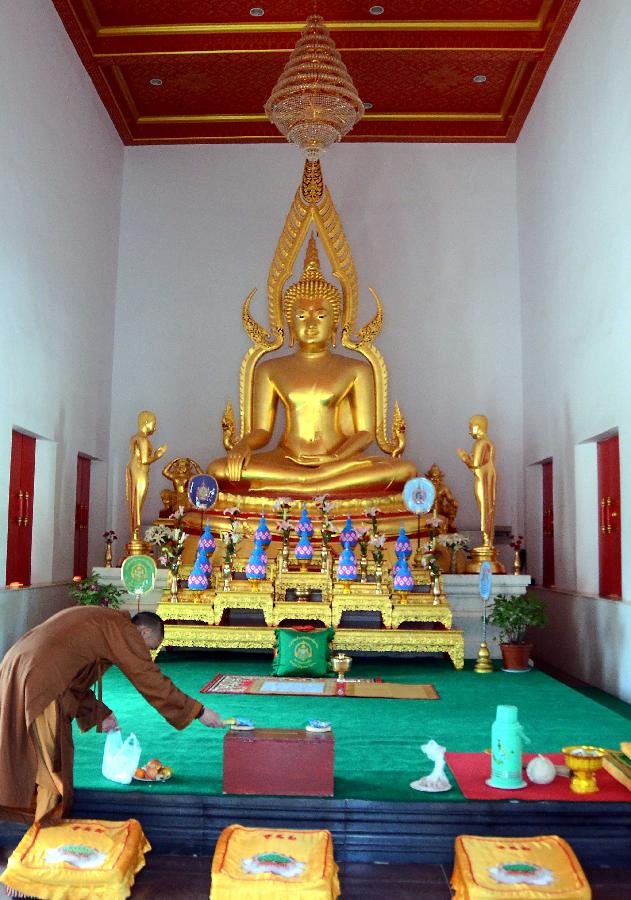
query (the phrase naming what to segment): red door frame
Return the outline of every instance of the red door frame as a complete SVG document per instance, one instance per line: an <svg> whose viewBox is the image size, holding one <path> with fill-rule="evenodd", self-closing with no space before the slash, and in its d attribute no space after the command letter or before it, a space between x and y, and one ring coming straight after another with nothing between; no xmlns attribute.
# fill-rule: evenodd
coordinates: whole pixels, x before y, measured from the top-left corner
<svg viewBox="0 0 631 900"><path fill-rule="evenodd" d="M542 462L542 582L543 586L553 586L555 582L554 533L553 472L553 460L549 459Z"/></svg>
<svg viewBox="0 0 631 900"><path fill-rule="evenodd" d="M9 492L6 570L6 583L31 584L32 522L36 439L19 431L13 430L12 438Z"/></svg>
<svg viewBox="0 0 631 900"><path fill-rule="evenodd" d="M622 592L621 559L621 506L619 452L619 439L617 434L597 442L599 514L599 592L601 596L617 599L621 598Z"/></svg>
<svg viewBox="0 0 631 900"><path fill-rule="evenodd" d="M74 557L73 576L87 577L88 559L88 537L91 459L79 453L77 461L74 548Z"/></svg>

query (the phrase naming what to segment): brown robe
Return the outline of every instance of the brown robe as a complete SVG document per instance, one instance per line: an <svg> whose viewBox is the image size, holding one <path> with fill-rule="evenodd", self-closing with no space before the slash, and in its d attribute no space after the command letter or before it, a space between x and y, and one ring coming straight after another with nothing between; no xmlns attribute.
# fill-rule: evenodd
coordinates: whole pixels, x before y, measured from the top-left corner
<svg viewBox="0 0 631 900"><path fill-rule="evenodd" d="M110 711L95 695L91 687L112 664L116 665L153 707L175 728L184 729L200 713L203 704L179 690L170 679L161 673L128 613L95 606L80 606L61 611L28 632L9 649L0 666L0 817L32 821L33 815L24 814L33 801L38 758L32 731L33 722L53 700L57 702L58 716L55 768L63 783L62 814L66 814L72 805L73 747L71 720L76 719L81 731L86 731L109 715Z"/></svg>

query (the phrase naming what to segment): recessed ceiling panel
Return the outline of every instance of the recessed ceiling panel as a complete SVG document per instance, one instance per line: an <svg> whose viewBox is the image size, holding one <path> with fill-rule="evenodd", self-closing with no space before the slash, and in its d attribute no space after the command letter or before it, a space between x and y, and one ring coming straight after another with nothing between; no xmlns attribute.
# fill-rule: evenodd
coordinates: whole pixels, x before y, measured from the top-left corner
<svg viewBox="0 0 631 900"><path fill-rule="evenodd" d="M318 6L362 99L371 105L366 115L344 141L515 141L560 42L580 0L382 0L383 14L371 15L372 3L350 0L319 0ZM264 115L263 106L279 76L314 5L293 0L247 1L227 0L52 0L124 143L233 142L284 141ZM264 10L262 15L250 15L252 9Z"/></svg>

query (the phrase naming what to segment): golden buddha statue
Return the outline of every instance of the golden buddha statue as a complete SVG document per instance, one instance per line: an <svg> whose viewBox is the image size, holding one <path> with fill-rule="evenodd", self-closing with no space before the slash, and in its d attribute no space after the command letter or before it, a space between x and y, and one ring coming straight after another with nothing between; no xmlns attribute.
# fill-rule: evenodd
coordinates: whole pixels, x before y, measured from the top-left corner
<svg viewBox="0 0 631 900"><path fill-rule="evenodd" d="M156 431L156 417L153 412L144 410L138 414L138 430L130 440L130 455L126 470L126 496L128 505L131 539L127 547L130 554L145 553L150 546L140 539L141 514L149 486L149 470L151 465L163 456L168 446L164 444L154 451L148 437Z"/></svg>
<svg viewBox="0 0 631 900"><path fill-rule="evenodd" d="M188 497L187 490L189 481L193 476L202 474L202 469L195 460L187 457L175 457L162 470L162 475L172 482L173 488L162 490L160 494L163 505L163 509L160 514L168 516L179 508L188 506Z"/></svg>
<svg viewBox="0 0 631 900"><path fill-rule="evenodd" d="M480 414L471 416L469 424L469 432L474 441L471 453L459 448L457 452L460 458L474 474L474 493L480 512L483 546L471 551L472 560L467 566L467 572L477 572L482 561L487 560L491 563L492 571L503 573L505 568L497 561L494 545L496 494L495 446L488 436L488 418Z"/></svg>
<svg viewBox="0 0 631 900"><path fill-rule="evenodd" d="M343 497L371 496L401 492L404 482L416 474L414 465L398 458L403 442L396 441L389 455L372 455L367 451L376 439L375 379L370 364L361 359L333 352L343 309L342 293L321 274L315 238L310 234L302 277L284 292L282 306L293 353L263 361L253 370L251 400L251 425L234 443L229 436L227 456L211 462L207 471L215 477L224 492L243 493L272 496L281 494L299 498L312 498L317 492ZM265 451L273 436L278 410L282 405L284 412L284 432L277 447ZM232 429L228 410L224 419L224 429ZM405 424L399 421L399 437L403 435Z"/></svg>

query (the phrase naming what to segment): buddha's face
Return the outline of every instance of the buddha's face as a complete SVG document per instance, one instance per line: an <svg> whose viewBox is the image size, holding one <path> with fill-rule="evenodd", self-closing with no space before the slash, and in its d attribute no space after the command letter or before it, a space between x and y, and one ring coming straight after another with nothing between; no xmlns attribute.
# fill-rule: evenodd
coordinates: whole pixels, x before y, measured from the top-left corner
<svg viewBox="0 0 631 900"><path fill-rule="evenodd" d="M317 299L312 302L297 302L293 310L292 319L292 330L299 345L313 347L320 345L324 346L333 333L333 315L330 305L325 301Z"/></svg>

